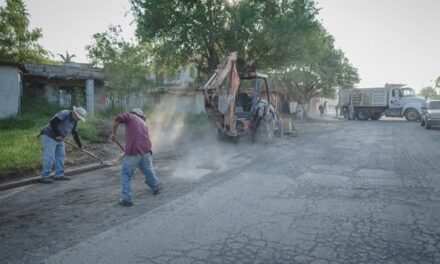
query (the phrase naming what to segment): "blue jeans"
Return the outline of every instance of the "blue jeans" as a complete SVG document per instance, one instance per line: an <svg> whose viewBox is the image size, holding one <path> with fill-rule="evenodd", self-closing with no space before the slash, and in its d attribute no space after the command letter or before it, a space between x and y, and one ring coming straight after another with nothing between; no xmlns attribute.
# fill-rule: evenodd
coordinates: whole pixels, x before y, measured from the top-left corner
<svg viewBox="0 0 440 264"><path fill-rule="evenodd" d="M121 166L120 178L122 189L122 199L131 202L132 198L131 180L134 173L137 168L140 168L145 177L145 183L154 191L160 188L159 187L160 183L157 178L153 167L152 156L150 153L144 154L124 156Z"/></svg>
<svg viewBox="0 0 440 264"><path fill-rule="evenodd" d="M64 176L64 166L65 150L63 141L58 141L45 135L42 135L43 147L43 168L41 172L41 177L48 177L52 170L53 161L55 160L55 175L59 177Z"/></svg>

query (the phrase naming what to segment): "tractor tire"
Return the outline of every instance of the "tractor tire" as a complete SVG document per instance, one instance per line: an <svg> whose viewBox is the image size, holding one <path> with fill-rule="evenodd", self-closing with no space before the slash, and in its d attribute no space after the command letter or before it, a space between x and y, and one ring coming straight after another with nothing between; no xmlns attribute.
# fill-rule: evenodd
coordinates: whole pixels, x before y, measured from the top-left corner
<svg viewBox="0 0 440 264"><path fill-rule="evenodd" d="M276 137L281 137L279 138L283 137L284 133L284 127L282 119L281 118L276 121L277 125L277 128L276 128L274 133Z"/></svg>
<svg viewBox="0 0 440 264"><path fill-rule="evenodd" d="M263 118L260 122L256 130L256 141L259 143L267 144L272 142L274 137L274 123L272 119L273 118Z"/></svg>
<svg viewBox="0 0 440 264"><path fill-rule="evenodd" d="M420 120L420 115L416 109L410 108L406 110L404 114L406 120L412 122L416 122L414 121Z"/></svg>

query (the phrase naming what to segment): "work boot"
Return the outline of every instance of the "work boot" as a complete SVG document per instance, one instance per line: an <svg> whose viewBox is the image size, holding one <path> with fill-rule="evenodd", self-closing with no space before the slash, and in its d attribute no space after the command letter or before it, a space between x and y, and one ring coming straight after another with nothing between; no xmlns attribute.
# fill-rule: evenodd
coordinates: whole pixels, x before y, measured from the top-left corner
<svg viewBox="0 0 440 264"><path fill-rule="evenodd" d="M122 199L119 200L119 205L129 207L133 205L134 204L130 201L126 201Z"/></svg>
<svg viewBox="0 0 440 264"><path fill-rule="evenodd" d="M54 180L65 181L70 181L71 179L71 177L67 176L56 176L55 175Z"/></svg>
<svg viewBox="0 0 440 264"><path fill-rule="evenodd" d="M159 193L162 188L162 183L160 183L158 187L154 190L153 191L153 195L155 195L159 194Z"/></svg>
<svg viewBox="0 0 440 264"><path fill-rule="evenodd" d="M40 183L50 184L54 182L54 180L48 177L43 177L38 180Z"/></svg>

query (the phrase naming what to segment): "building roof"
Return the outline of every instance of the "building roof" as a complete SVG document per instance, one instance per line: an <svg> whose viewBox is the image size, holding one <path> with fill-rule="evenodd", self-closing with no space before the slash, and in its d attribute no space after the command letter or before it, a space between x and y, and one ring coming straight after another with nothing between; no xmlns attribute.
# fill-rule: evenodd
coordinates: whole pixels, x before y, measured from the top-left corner
<svg viewBox="0 0 440 264"><path fill-rule="evenodd" d="M105 79L105 74L103 69L97 68L91 68L80 65L81 66L67 65L58 65L36 64L26 64L25 66L27 70L27 75L33 76L44 77L51 79L57 79L84 80L88 79L103 80Z"/></svg>
<svg viewBox="0 0 440 264"><path fill-rule="evenodd" d="M14 67L18 68L21 72L26 73L27 73L27 71L24 64L11 62L1 61L0 62L0 66L7 66Z"/></svg>

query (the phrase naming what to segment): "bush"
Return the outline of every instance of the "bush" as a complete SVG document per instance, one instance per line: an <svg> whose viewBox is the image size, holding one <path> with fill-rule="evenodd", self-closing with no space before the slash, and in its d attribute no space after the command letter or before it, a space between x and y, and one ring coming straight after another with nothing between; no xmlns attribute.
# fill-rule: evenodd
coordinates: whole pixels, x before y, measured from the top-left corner
<svg viewBox="0 0 440 264"><path fill-rule="evenodd" d="M112 129L112 120L113 119L101 116L95 117L88 117L85 122L81 121L78 124L78 130L81 138L87 140L91 142L103 142L107 141L111 133Z"/></svg>
<svg viewBox="0 0 440 264"><path fill-rule="evenodd" d="M0 130L4 130L23 129L28 129L32 128L36 126L36 124L35 120L29 117L25 117L19 118L12 117L6 119L0 120Z"/></svg>
<svg viewBox="0 0 440 264"><path fill-rule="evenodd" d="M109 106L105 111L102 111L98 113L97 114L98 117L113 118L113 117L122 113L125 112L123 108L118 106L114 107Z"/></svg>
<svg viewBox="0 0 440 264"><path fill-rule="evenodd" d="M208 115L207 117L206 113L200 113L198 114L189 114L186 116L186 120L185 120L187 124L192 125L198 126L206 124L209 120Z"/></svg>
<svg viewBox="0 0 440 264"><path fill-rule="evenodd" d="M49 103L42 97L24 97L22 101L22 109L21 118L25 117L30 118L40 119L45 118L49 118L51 117L59 111L63 109L62 107L61 107L57 104L53 104Z"/></svg>
<svg viewBox="0 0 440 264"><path fill-rule="evenodd" d="M81 138L92 142L96 142L99 141L98 133L96 128L94 125L94 123L93 118L88 118L86 122L81 121L79 122L78 123L78 131L80 135Z"/></svg>

